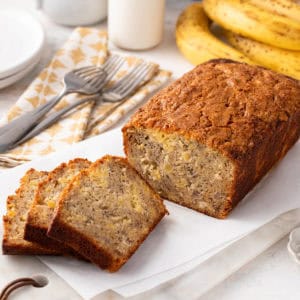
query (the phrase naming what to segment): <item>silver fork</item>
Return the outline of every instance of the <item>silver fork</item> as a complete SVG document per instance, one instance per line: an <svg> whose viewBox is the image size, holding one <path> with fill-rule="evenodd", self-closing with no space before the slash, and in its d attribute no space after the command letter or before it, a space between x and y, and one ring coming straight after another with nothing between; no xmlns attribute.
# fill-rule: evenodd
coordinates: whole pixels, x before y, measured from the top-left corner
<svg viewBox="0 0 300 300"><path fill-rule="evenodd" d="M123 58L119 56L113 56L101 67L90 66L74 70L66 74L64 78L64 87L60 94L46 103L12 121L8 124L0 128L0 152L4 152L11 148L14 144L28 133L33 127L37 125L44 115L59 102L62 97L70 93L78 93L88 95L97 94L107 82L106 80L112 77L119 68L124 62Z"/></svg>
<svg viewBox="0 0 300 300"><path fill-rule="evenodd" d="M103 94L98 96L100 101L106 102L117 103L107 113L101 116L95 120L94 124L102 120L115 109L123 103L132 92L134 92L139 85L144 81L151 70L154 66L144 63L142 63L134 69L127 75L117 82L112 86L103 90ZM54 113L42 121L30 132L24 137L15 144L14 147L23 143L32 138L50 126L54 124L64 115L78 106L91 101L95 101L95 97L86 97L88 98L81 99L57 112Z"/></svg>

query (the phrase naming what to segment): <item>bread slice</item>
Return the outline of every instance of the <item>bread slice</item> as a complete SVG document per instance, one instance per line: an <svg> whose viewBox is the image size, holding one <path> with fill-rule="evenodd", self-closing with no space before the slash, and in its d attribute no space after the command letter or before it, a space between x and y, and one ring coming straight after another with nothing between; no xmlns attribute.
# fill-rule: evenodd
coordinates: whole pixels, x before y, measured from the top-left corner
<svg viewBox="0 0 300 300"><path fill-rule="evenodd" d="M142 176L162 197L214 217L225 218L230 212L273 166L282 158L298 139L300 135L300 82L288 77L257 66L253 66L219 58L200 65L158 93L135 114L123 129L125 151L128 160Z"/></svg>
<svg viewBox="0 0 300 300"><path fill-rule="evenodd" d="M42 172L32 169L31 169L22 177L20 188L16 191L15 195L12 195L7 198L7 214L3 217L4 225L4 234L2 246L3 254L20 254L33 255L56 254L56 251L49 248L45 248L36 243L29 242L23 239L25 225L28 212L33 200L34 194L40 181L47 177L47 172Z"/></svg>
<svg viewBox="0 0 300 300"><path fill-rule="evenodd" d="M67 246L57 241L52 239L47 236L47 230L53 216L55 206L61 192L69 183L74 176L81 170L89 167L91 163L85 159L77 158L66 163L63 163L56 168L51 172L48 175L39 185L32 205L28 215L25 230L25 240L36 242L46 247L54 247L63 254L74 254L74 251Z"/></svg>
<svg viewBox="0 0 300 300"><path fill-rule="evenodd" d="M116 271L127 261L157 224L167 212L161 199L148 185L128 163L126 159L117 157L106 156L92 164L88 169L82 171L62 193L50 228L48 232L49 236L64 242L75 249L79 253L100 267L112 272Z"/></svg>

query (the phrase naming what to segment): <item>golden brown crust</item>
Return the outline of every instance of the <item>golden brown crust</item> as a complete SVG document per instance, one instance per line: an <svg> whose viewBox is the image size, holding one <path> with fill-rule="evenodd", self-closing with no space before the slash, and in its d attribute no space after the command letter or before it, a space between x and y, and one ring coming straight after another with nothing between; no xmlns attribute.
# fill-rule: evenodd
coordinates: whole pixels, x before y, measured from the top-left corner
<svg viewBox="0 0 300 300"><path fill-rule="evenodd" d="M27 243L20 243L16 241L12 241L7 239L8 238L3 238L2 249L2 254L9 255L59 255L60 253L55 250L48 249L39 245L36 243L29 242Z"/></svg>
<svg viewBox="0 0 300 300"><path fill-rule="evenodd" d="M93 258L93 262L100 266L102 268L106 269L112 262L112 256L103 249L101 249L96 245L89 238L84 235L55 216L52 222L48 231L48 236L64 242L66 243L83 256L90 260L91 256Z"/></svg>
<svg viewBox="0 0 300 300"><path fill-rule="evenodd" d="M49 216L51 218L54 212L54 206L53 208L46 206L43 202L43 197L42 192L50 183L55 182L60 175L66 168L71 169L76 169L77 166L81 164L85 165L85 164L89 165L91 163L86 159L80 158L76 158L66 163L61 164L48 174L47 178L39 184L38 188L35 195L34 200L28 215L25 230L25 239L29 241L36 242L46 247L54 248L62 254L68 254L80 257L74 250L60 242L52 239L47 236L48 227L50 224Z"/></svg>
<svg viewBox="0 0 300 300"><path fill-rule="evenodd" d="M198 66L155 95L152 99L135 114L123 130L131 126L135 127L152 128L167 132L178 132L196 140L212 148L216 149L233 158L247 156L258 143L264 141L266 133L277 131L278 122L288 123L290 117L300 110L300 83L296 80L260 67L255 67L245 64L222 60L216 60Z"/></svg>
<svg viewBox="0 0 300 300"><path fill-rule="evenodd" d="M62 217L61 212L65 200L75 184L83 177L89 174L89 169L84 169L77 175L73 179L67 188L66 187L60 196L58 204L55 209L55 214L47 234L51 237L64 242L87 259L102 268L112 272L116 271L130 258L153 229L168 212L165 207L161 198L155 193L149 185L150 191L153 191L153 197L158 200L165 209L157 218L156 222L149 230L139 241L136 247L125 257L116 261L109 252L100 246L97 242L83 234L65 222ZM93 165L89 168L96 168L101 165L107 160L114 159L130 168L140 177L140 176L132 167L125 158L107 155L93 163Z"/></svg>
<svg viewBox="0 0 300 300"><path fill-rule="evenodd" d="M122 260L117 261L113 260L112 255L94 241L81 233L61 220L59 217L55 216L50 227L48 231L48 235L61 241L63 241L72 247L75 251L79 253L83 256L88 260L97 265L101 268L105 269L111 272L115 272L121 268L135 252L151 232L160 221L164 217L165 213L163 213L158 217L157 221L149 230L139 241L136 247L132 249L131 253L127 257L123 257Z"/></svg>
<svg viewBox="0 0 300 300"><path fill-rule="evenodd" d="M27 225L24 237L27 241L35 241L35 243L38 243L44 247L49 247L53 249L56 249L56 251L63 255L70 255L77 256L77 254L69 247L58 241L51 239L47 236L47 229L42 228L37 225L35 226Z"/></svg>
<svg viewBox="0 0 300 300"><path fill-rule="evenodd" d="M296 80L263 68L221 59L208 62L198 66L158 93L132 117L128 124L123 128L124 144L125 153L128 154L128 138L126 132L132 128L139 128L152 129L167 133L176 133L190 139L195 140L219 152L231 160L235 166L234 183L231 193L231 197L218 217L225 218L231 210L268 171L277 161L281 159L297 140L300 134L300 82Z"/></svg>

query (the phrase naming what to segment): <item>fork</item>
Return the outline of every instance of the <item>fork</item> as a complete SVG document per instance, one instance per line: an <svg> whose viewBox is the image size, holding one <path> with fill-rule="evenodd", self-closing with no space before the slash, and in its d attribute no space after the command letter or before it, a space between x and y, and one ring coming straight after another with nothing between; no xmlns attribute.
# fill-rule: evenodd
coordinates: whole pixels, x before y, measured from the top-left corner
<svg viewBox="0 0 300 300"><path fill-rule="evenodd" d="M103 95L98 94L100 101L113 103L117 103L108 112L96 119L93 123L94 124L104 119L108 115L115 109L127 100L127 97L134 92L141 83L146 80L147 75L155 67L146 63L142 63L131 71L131 72L120 80L116 82L113 86L103 89ZM64 115L78 106L91 101L95 101L95 96L91 97L88 97L77 101L69 106L64 108L59 111L52 114L47 118L42 121L31 131L24 137L15 144L14 147L23 143L32 138L50 126L54 124Z"/></svg>
<svg viewBox="0 0 300 300"><path fill-rule="evenodd" d="M6 151L19 140L27 134L42 118L46 113L58 103L63 96L72 93L78 93L88 95L97 94L103 87L107 78L112 76L114 70L118 69L124 62L123 58L119 56L113 56L101 67L89 66L74 70L66 74L63 81L64 83L64 87L59 95L46 103L14 120L0 129L0 152Z"/></svg>

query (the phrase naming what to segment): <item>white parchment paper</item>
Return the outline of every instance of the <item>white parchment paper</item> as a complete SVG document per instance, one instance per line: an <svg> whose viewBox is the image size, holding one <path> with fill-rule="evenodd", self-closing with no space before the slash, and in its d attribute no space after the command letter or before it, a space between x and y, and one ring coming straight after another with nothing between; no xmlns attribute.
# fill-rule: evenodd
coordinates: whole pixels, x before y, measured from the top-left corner
<svg viewBox="0 0 300 300"><path fill-rule="evenodd" d="M166 202L170 215L164 218L130 260L119 272L112 274L103 271L88 263L65 257L41 257L41 260L57 273L81 295L86 299L90 298L106 290L126 285L173 268L203 254L216 247L245 234L261 226L281 213L294 208L300 207L300 142L298 142L287 155L270 173L238 206L226 220L218 220L179 206L170 202ZM123 155L120 127L109 132L83 142L59 152L0 174L0 195L1 199L0 206L0 213L5 215L5 198L18 187L18 182L28 168L32 167L42 170L50 170L55 167L61 162L76 157L85 157L94 160L106 154ZM1 234L3 229L1 224Z"/></svg>

